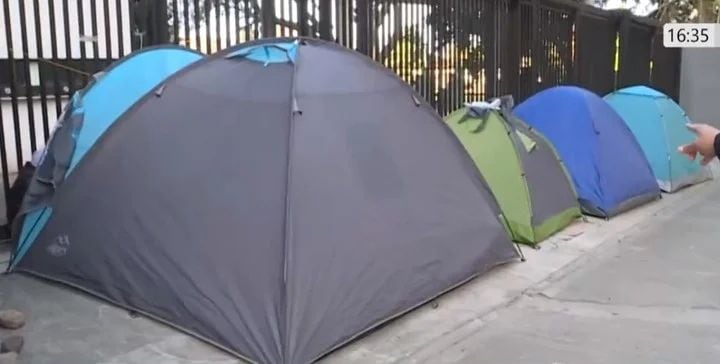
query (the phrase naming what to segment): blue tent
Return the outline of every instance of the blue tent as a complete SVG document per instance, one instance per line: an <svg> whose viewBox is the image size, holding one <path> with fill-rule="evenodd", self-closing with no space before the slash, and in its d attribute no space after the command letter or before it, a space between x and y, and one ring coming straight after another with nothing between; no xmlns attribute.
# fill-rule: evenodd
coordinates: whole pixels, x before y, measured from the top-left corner
<svg viewBox="0 0 720 364"><path fill-rule="evenodd" d="M650 164L661 189L666 192L673 192L681 188L708 180L712 177L710 170L696 161L691 161L677 151L677 147L694 141L694 135L685 127L689 120L681 107L665 94L645 86L634 86L622 89L605 96L605 100L620 114L640 144Z"/></svg>
<svg viewBox="0 0 720 364"><path fill-rule="evenodd" d="M40 165L26 195L23 209L16 220L21 226L20 234L17 238L16 255L21 257L26 252L46 223L52 213L50 202L55 191L66 177L69 176L107 129L145 95L155 90L167 78L203 57L200 53L176 46L148 47L135 52L117 61L82 90L75 93L60 116L42 157ZM72 134L72 138L61 138L66 133ZM66 145L65 140L72 141L71 145Z"/></svg>
<svg viewBox="0 0 720 364"><path fill-rule="evenodd" d="M560 86L545 90L535 95L516 107L516 113L548 138L555 146L568 169L576 186L582 208L588 214L607 218L660 197L660 191L647 161L636 139L620 117L602 98L587 90L572 86Z"/></svg>

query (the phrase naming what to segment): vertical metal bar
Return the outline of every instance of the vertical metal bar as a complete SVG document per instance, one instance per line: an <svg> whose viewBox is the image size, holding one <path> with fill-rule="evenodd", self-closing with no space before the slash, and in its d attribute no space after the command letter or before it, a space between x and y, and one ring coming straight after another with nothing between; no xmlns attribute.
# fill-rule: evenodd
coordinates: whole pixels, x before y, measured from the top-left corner
<svg viewBox="0 0 720 364"><path fill-rule="evenodd" d="M282 37L288 36L286 34L287 29L286 22L285 6L287 1L285 0L280 0L279 4L277 5L280 5L279 13L280 35Z"/></svg>
<svg viewBox="0 0 720 364"><path fill-rule="evenodd" d="M375 16L376 22L378 26L382 28L382 35L380 41L377 42L376 52L376 56L379 60L381 62L387 66L386 60L383 58L384 54L382 53L384 46L388 41L389 35L389 26L385 22L385 16L382 16L386 9L390 7L389 2L392 0L382 0L380 5L384 8L382 12L376 9Z"/></svg>
<svg viewBox="0 0 720 364"><path fill-rule="evenodd" d="M317 12L317 3L315 3L319 0L311 0L311 18L313 19L312 24L311 33L313 37L318 37L319 35L319 18Z"/></svg>
<svg viewBox="0 0 720 364"><path fill-rule="evenodd" d="M630 18L624 15L621 15L619 29L620 36L619 59L619 69L617 73L617 79L615 87L617 88L626 86L628 84L627 79L627 70L630 68L627 59L629 59L630 51Z"/></svg>
<svg viewBox="0 0 720 364"><path fill-rule="evenodd" d="M345 25L343 17L342 6L341 1L336 0L332 0L331 6L335 7L334 8L334 13L332 14L333 18L330 18L331 24L335 24L335 33L334 37L335 42L341 44L345 44Z"/></svg>
<svg viewBox="0 0 720 364"><path fill-rule="evenodd" d="M521 49L522 34L521 29L521 9L519 0L509 0L507 21L509 25L508 28L508 46L504 47L506 63L504 66L502 75L503 79L503 85L505 86L504 93L516 95L519 99L516 102L522 102L519 87L518 76L519 76L521 56L522 56Z"/></svg>
<svg viewBox="0 0 720 364"><path fill-rule="evenodd" d="M87 29L85 28L84 15L84 0L77 0L77 10L80 36L81 38L86 35ZM87 60L86 47L86 43L81 39L79 44L81 57L80 62L80 69L86 74L88 73ZM88 82L86 75L82 75L82 83L83 87Z"/></svg>
<svg viewBox="0 0 720 364"><path fill-rule="evenodd" d="M423 72L423 76L425 92L425 100L435 106L434 94L434 90L432 89L435 63L432 58L434 53L434 43L435 39L427 21L431 11L431 4L425 2L421 14L421 28L423 37L427 42L422 54L424 66Z"/></svg>
<svg viewBox="0 0 720 364"><path fill-rule="evenodd" d="M300 27L299 20L297 12L297 1L287 0L288 2L287 6L288 14L288 20L287 18L289 36L292 37L296 36L300 34Z"/></svg>
<svg viewBox="0 0 720 364"><path fill-rule="evenodd" d="M26 103L28 115L31 152L34 152L37 148L37 144L34 115L34 111L33 92L31 82L31 78L28 43L27 26L25 6L25 2L18 2L20 21L22 47L23 65L25 80L25 89ZM35 30L39 33L39 28Z"/></svg>
<svg viewBox="0 0 720 364"><path fill-rule="evenodd" d="M402 51L400 55L401 59L401 66L403 70L404 78L410 84L414 85L411 68L409 61L411 54L415 47L415 41L412 40L410 33L413 29L412 16L411 11L414 4L401 3L401 10L402 26L401 28L403 33L401 38L402 42Z"/></svg>
<svg viewBox="0 0 720 364"><path fill-rule="evenodd" d="M117 28L118 53L118 58L124 57L125 53L124 46L124 42L123 25L125 21L122 15L122 5L121 0L116 0L115 3L116 8ZM67 0L62 0L66 3L64 4L65 10L64 15L66 31L65 30L66 38L66 46L68 50L68 55L69 55L70 44L68 19L67 6ZM70 89L74 92L74 87ZM130 27L130 31L132 32L132 27ZM72 57L68 56L68 60Z"/></svg>
<svg viewBox="0 0 720 364"><path fill-rule="evenodd" d="M485 88L483 86L488 77L487 70L484 75L482 71L486 67L485 62L489 54L491 55L496 54L494 36L491 41L487 28L483 28L481 31L482 36L480 45L483 57L475 62L479 63L478 74L472 74L474 81L472 87L474 98L483 99L487 98L487 94ZM481 4L477 2L473 1L470 8L469 13L472 14L470 21L482 21L487 19L487 2ZM498 28L496 32L494 28L492 35L501 33L503 31ZM489 76L491 80L494 80L496 76L491 73ZM495 17L495 14L490 14L491 17ZM489 0L493 2L497 0ZM477 16L479 19L475 20Z"/></svg>
<svg viewBox="0 0 720 364"><path fill-rule="evenodd" d="M468 0L455 0L455 5L452 14L452 21L455 25L453 34L454 42L453 40L454 47L452 47L453 53L452 81L454 85L454 92L453 101L449 110L451 112L458 108L464 93L464 83L460 55L460 49L456 46L465 40L463 38L471 29L461 22L460 15L463 9L463 4Z"/></svg>
<svg viewBox="0 0 720 364"><path fill-rule="evenodd" d="M183 10L183 19L184 39L185 43L184 41L186 47L190 47L190 26L189 5L189 0L182 0Z"/></svg>
<svg viewBox="0 0 720 364"><path fill-rule="evenodd" d="M399 53L397 48L398 44L398 31L400 20L398 14L398 0L390 0L389 19L391 19L388 25L388 39L387 43L388 51L386 56L389 57L394 71L400 78L402 75L398 60Z"/></svg>
<svg viewBox="0 0 720 364"><path fill-rule="evenodd" d="M170 18L167 0L153 2L154 7L151 7L148 15L149 19L148 29L150 30L147 45L155 45L169 43L171 35L168 24L169 24Z"/></svg>
<svg viewBox="0 0 720 364"><path fill-rule="evenodd" d="M3 1L4 11L4 17L6 37L6 48L8 51L8 60L9 66L8 68L10 84L10 94L14 131L16 154L16 165L19 170L23 162L22 153L22 142L20 130L20 125L17 92L18 91L16 69L15 50L12 43L13 35L11 22L9 2L7 1Z"/></svg>
<svg viewBox="0 0 720 364"><path fill-rule="evenodd" d="M377 26L377 8L381 5L378 3L382 0L367 0L369 5L368 12L368 38L367 38L370 57L377 61L377 44L380 42L381 34Z"/></svg>
<svg viewBox="0 0 720 364"><path fill-rule="evenodd" d="M530 87L529 92L534 93L537 89L537 78L540 71L537 66L544 62L541 57L541 48L540 44L542 40L542 34L540 31L539 23L540 23L538 6L539 0L531 0L531 20L529 24L531 24L531 30L529 34L530 43L532 48L531 71L531 79L529 83Z"/></svg>
<svg viewBox="0 0 720 364"><path fill-rule="evenodd" d="M205 51L202 45L200 30L200 23L201 21L200 16L202 10L200 6L199 0L193 0L193 23L194 28L195 36L196 49L201 52Z"/></svg>
<svg viewBox="0 0 720 364"><path fill-rule="evenodd" d="M92 35L91 39L93 52L93 61L91 64L92 74L102 69L99 60L100 60L99 53L99 46L98 42L99 38L99 34L97 18L97 1L91 1L91 14L90 12L91 20Z"/></svg>
<svg viewBox="0 0 720 364"><path fill-rule="evenodd" d="M262 0L262 7L261 11L262 15L262 37L274 37L276 33L275 16L275 0Z"/></svg>
<svg viewBox="0 0 720 364"><path fill-rule="evenodd" d="M378 28L378 19L379 7L384 4L380 4L380 0L370 0L371 7L369 12L371 21L370 30L371 37L369 37L370 46L372 47L372 58L377 61L381 62L383 61L378 59L378 45L382 40L382 32Z"/></svg>
<svg viewBox="0 0 720 364"><path fill-rule="evenodd" d="M428 66L429 72L426 79L428 90L428 101L437 109L438 102L437 95L437 85L438 51L437 39L438 31L437 27L430 27L427 21L424 26L428 37L430 46L426 55L428 62ZM431 1L426 9L425 16L425 20L429 19L431 15L435 14L436 19L439 9L439 5L434 5Z"/></svg>
<svg viewBox="0 0 720 364"><path fill-rule="evenodd" d="M445 89L441 115L445 116L448 112L449 102L452 96L452 90L449 89L450 83L450 76L449 72L451 67L450 58L451 51L448 45L452 40L452 35L448 28L444 27L443 44L443 68L443 85ZM444 24L448 24L451 12L452 0L443 1L443 15L442 17Z"/></svg>
<svg viewBox="0 0 720 364"><path fill-rule="evenodd" d="M345 0L333 0L334 5L335 9L335 17L334 21L335 27L335 37L336 42L352 49L352 45L348 41L348 32L349 24L346 20L347 11L347 7L352 7L352 2Z"/></svg>
<svg viewBox="0 0 720 364"><path fill-rule="evenodd" d="M319 0L319 7L318 11L319 15L319 28L320 38L331 41L333 39L331 31L331 7L330 0Z"/></svg>
<svg viewBox="0 0 720 364"><path fill-rule="evenodd" d="M462 103L470 101L479 97L475 89L475 83L471 82L472 78L468 79L467 76L474 76L470 73L471 63L479 61L479 59L472 59L469 57L474 57L474 54L468 52L467 58L461 56L460 60L462 67L462 80L463 96ZM459 16L462 19L465 29L472 29L472 24L475 22L473 10L474 6L474 1L466 0L463 3L463 9ZM473 39L471 31L463 36L467 38L468 47L478 47L483 45L477 43L477 33Z"/></svg>
<svg viewBox="0 0 720 364"><path fill-rule="evenodd" d="M225 0L224 3L225 7L224 8L224 14L226 29L225 34L226 36L224 44L224 48L230 46L231 42L230 20L231 17L230 6L229 4L230 0Z"/></svg>
<svg viewBox="0 0 720 364"><path fill-rule="evenodd" d="M262 10L257 3L263 0L253 0L255 5L253 8L252 19L253 17L253 33L254 39L259 39L261 36L262 14Z"/></svg>
<svg viewBox="0 0 720 364"><path fill-rule="evenodd" d="M298 32L300 36L306 36L309 34L308 29L307 6L307 0L296 0L296 6L298 14Z"/></svg>
<svg viewBox="0 0 720 364"><path fill-rule="evenodd" d="M574 84L580 84L580 74L581 60L579 56L578 47L580 40L580 31L583 26L583 12L582 7L578 7L574 13L573 16L574 31L571 40L571 57L573 65L571 76L571 82Z"/></svg>
<svg viewBox="0 0 720 364"><path fill-rule="evenodd" d="M215 25L215 29L216 47L215 52L222 50L222 43L221 20L220 15L222 8L219 0L215 0L214 3ZM208 22L208 29L210 29L209 24L209 19Z"/></svg>
<svg viewBox="0 0 720 364"><path fill-rule="evenodd" d="M203 12L204 14L203 19L205 27L206 39L206 43L205 52L208 54L214 53L212 51L211 24L210 23L211 18L210 15L210 9L212 6L211 0L203 0Z"/></svg>
<svg viewBox="0 0 720 364"><path fill-rule="evenodd" d="M497 13L497 1L489 1L485 4L488 11L484 12L488 15L486 19L487 25L484 32L487 41L484 45L485 59L486 89L484 91L485 96L489 98L494 96L498 96L497 83L497 56L496 29L498 29Z"/></svg>
<svg viewBox="0 0 720 364"><path fill-rule="evenodd" d="M441 116L446 116L447 112L448 97L446 89L448 85L448 58L447 51L448 37L449 35L446 28L443 26L442 38L440 39L441 51L441 90L445 90L441 95L440 101L441 101L440 110ZM442 2L440 17L442 24L447 24L449 1L446 0Z"/></svg>
<svg viewBox="0 0 720 364"><path fill-rule="evenodd" d="M394 14L393 31L393 52L395 55L395 64L398 69L398 73L407 83L406 71L403 65L404 52L406 51L404 39L405 27L405 20L403 16L403 7L401 1L397 0L393 0L394 4L393 10Z"/></svg>
<svg viewBox="0 0 720 364"><path fill-rule="evenodd" d="M57 28L55 14L54 0L48 0L49 18L51 33L51 53L52 61L58 63L57 35L56 32ZM59 70L55 68L52 69L53 79L53 88L55 104L56 116L60 115L62 111L61 98L61 88L58 74ZM109 30L109 21L105 20L107 25ZM110 52L108 49L108 57L110 57ZM109 35L107 42L109 44Z"/></svg>
<svg viewBox="0 0 720 364"><path fill-rule="evenodd" d="M244 13L244 41L248 40L250 36L250 28L251 30L250 19L249 4L249 0L244 0L244 5L243 9Z"/></svg>
<svg viewBox="0 0 720 364"><path fill-rule="evenodd" d="M172 14L173 20L172 18L173 30L173 38L172 42L176 44L180 44L179 37L180 32L179 29L179 16L178 1L176 0L172 0Z"/></svg>
<svg viewBox="0 0 720 364"><path fill-rule="evenodd" d="M419 3L413 3L408 5L410 7L409 12L410 23L412 24L411 31L413 32L409 36L412 53L406 56L408 64L410 77L413 81L417 92L422 95L422 87L418 81L416 69L419 64L421 63L417 52L421 48L422 40L421 38L417 36L419 32L418 25L419 25L418 18Z"/></svg>
<svg viewBox="0 0 720 364"><path fill-rule="evenodd" d="M443 116L449 114L455 95L455 86L453 81L454 51L454 47L448 46L455 41L455 25L453 21L454 13L454 8L457 4L459 0L449 0L445 2L445 21L447 25L445 44L445 64L444 69L446 92L445 104L443 110Z"/></svg>
<svg viewBox="0 0 720 364"><path fill-rule="evenodd" d="M347 0L347 25L347 31L348 47L352 47L358 50L358 44L355 40L356 35L355 34L355 22L354 24L356 6L360 5L360 1L351 0ZM358 16L358 22L360 21Z"/></svg>
<svg viewBox="0 0 720 364"><path fill-rule="evenodd" d="M368 3L373 0L356 0L357 8L357 50L361 53L370 56L370 49L368 41L369 26L368 19L369 14Z"/></svg>
<svg viewBox="0 0 720 364"><path fill-rule="evenodd" d="M435 47L435 38L433 33L427 22L427 20L432 10L431 4L425 2L422 12L422 21L421 23L422 33L427 42L427 46L423 52L423 56L425 67L423 71L424 77L425 99L433 105L436 105L434 95L435 95L433 87L436 63L433 58Z"/></svg>
<svg viewBox="0 0 720 364"><path fill-rule="evenodd" d="M110 10L109 4L109 0L103 0L104 18L105 33L106 59L105 63L107 67L111 63L112 55L111 39L110 24L109 10ZM52 25L53 33L55 28ZM53 53L53 59L55 56ZM52 3L52 0L49 1Z"/></svg>
<svg viewBox="0 0 720 364"><path fill-rule="evenodd" d="M7 150L4 127L3 113L0 110L0 165L2 169L2 177L3 191L5 198L4 200L7 201L7 197L9 194L10 185L9 176L9 162L7 159ZM7 220L7 225L11 225L11 221ZM9 56L9 60L11 59Z"/></svg>
<svg viewBox="0 0 720 364"><path fill-rule="evenodd" d="M64 31L65 36L64 39L64 48L66 52L66 57L65 61L68 66L74 66L72 59L72 51L69 27L69 0L63 0L63 11ZM66 72L68 92L71 95L75 93L76 89L75 74L66 68ZM118 32L120 37L122 37L122 29L120 26ZM121 20L121 14L118 8L118 16ZM122 38L120 41L120 48L122 51ZM122 24L119 19L118 24Z"/></svg>
<svg viewBox="0 0 720 364"><path fill-rule="evenodd" d="M47 102L46 81L40 63L38 63L38 72L40 87L39 87L41 103L43 134L43 142L45 142L49 136L49 126ZM35 35L36 35L37 58L42 59L44 57L41 27L41 21L39 4L39 0L34 0L34 20L36 27Z"/></svg>
<svg viewBox="0 0 720 364"><path fill-rule="evenodd" d="M236 37L235 42L234 44L238 44L241 42L240 31L241 27L240 26L239 20L240 18L239 13L240 15L239 6L239 0L234 0L234 12L235 30L234 32Z"/></svg>

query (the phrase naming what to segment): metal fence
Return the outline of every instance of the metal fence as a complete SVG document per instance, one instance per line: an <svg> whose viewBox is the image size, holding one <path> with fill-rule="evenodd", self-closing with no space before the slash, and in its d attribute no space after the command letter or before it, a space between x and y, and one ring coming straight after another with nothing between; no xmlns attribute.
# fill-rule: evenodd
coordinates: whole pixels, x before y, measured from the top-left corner
<svg viewBox="0 0 720 364"><path fill-rule="evenodd" d="M155 44L177 43L209 54L244 41L273 36L303 36L323 38L359 51L390 68L422 94L443 115L467 102L510 93L519 101L542 89L559 84L577 84L601 94L632 84L650 84L676 98L679 92L680 52L662 47L658 24L620 12L604 11L568 0L3 0L0 9L0 132L0 159L3 189L6 194L14 172L46 141L63 104L74 91L84 86L92 74L135 49Z"/></svg>

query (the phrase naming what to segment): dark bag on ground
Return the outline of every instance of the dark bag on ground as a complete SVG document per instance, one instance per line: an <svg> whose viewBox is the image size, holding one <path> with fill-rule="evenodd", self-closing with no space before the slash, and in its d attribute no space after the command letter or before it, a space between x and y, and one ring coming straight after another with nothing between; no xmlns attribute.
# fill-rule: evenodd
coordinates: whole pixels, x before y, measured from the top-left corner
<svg viewBox="0 0 720 364"><path fill-rule="evenodd" d="M11 186L9 190L8 196L6 196L6 211L7 223L2 228L0 239L9 239L11 235L11 226L20 209L25 195L35 172L36 168L32 163L26 162L19 172L17 177Z"/></svg>

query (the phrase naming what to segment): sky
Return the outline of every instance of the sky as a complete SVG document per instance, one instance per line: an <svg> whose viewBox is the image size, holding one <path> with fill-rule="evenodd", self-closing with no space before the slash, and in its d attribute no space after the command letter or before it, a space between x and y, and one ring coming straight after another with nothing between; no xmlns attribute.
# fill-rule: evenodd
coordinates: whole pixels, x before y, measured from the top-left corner
<svg viewBox="0 0 720 364"><path fill-rule="evenodd" d="M656 6L652 4L649 0L608 0L604 8L607 9L631 9L635 14L640 16L644 16L655 10Z"/></svg>

